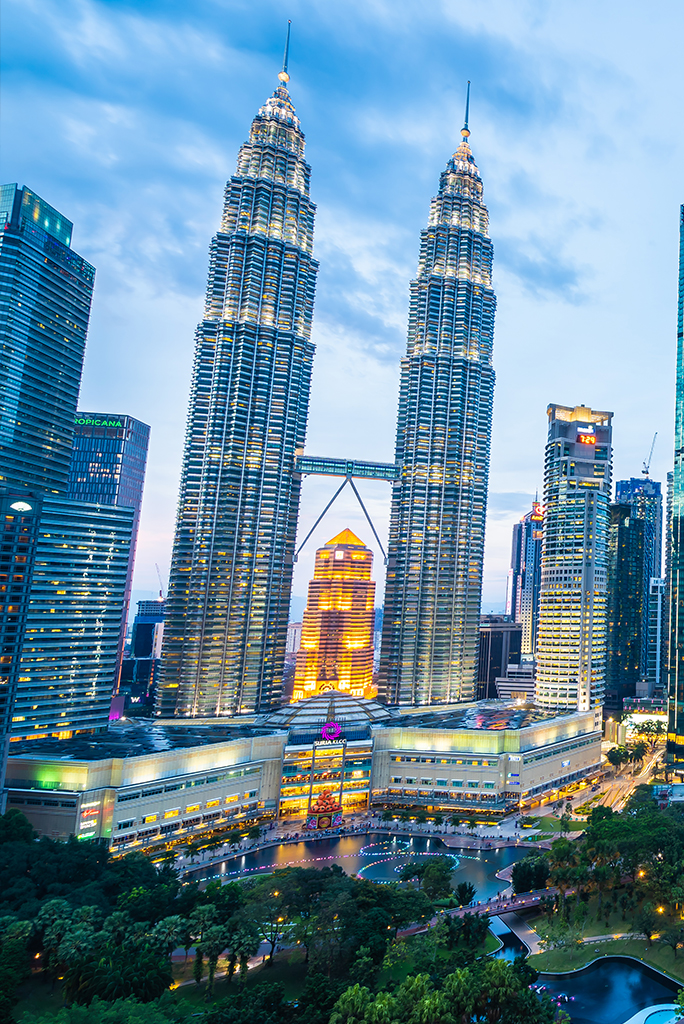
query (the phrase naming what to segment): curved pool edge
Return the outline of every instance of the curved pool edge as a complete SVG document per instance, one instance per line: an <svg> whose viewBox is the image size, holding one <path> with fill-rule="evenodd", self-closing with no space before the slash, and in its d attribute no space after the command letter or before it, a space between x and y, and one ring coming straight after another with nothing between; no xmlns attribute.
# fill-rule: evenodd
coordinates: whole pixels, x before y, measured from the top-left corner
<svg viewBox="0 0 684 1024"><path fill-rule="evenodd" d="M581 967L570 971L560 972L548 972L540 971L539 974L548 977L564 977L575 974L579 974L598 962L603 962L611 960L616 960L631 961L642 966L647 968L655 973L660 975L679 987L684 989L684 982L671 976L648 963L642 959L634 957L628 954L603 954L596 957Z"/></svg>
<svg viewBox="0 0 684 1024"><path fill-rule="evenodd" d="M633 1016L622 1024L647 1024L657 1013L670 1010L671 1016L670 1020L674 1021L677 1008L675 1004L654 1004L639 1011ZM667 1024L667 1020L663 1020L661 1024Z"/></svg>

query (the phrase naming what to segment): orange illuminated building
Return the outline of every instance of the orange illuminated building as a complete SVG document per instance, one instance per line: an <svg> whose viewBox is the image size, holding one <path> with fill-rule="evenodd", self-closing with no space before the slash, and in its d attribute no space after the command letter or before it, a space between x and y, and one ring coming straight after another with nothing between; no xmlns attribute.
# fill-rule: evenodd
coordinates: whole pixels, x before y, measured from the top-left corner
<svg viewBox="0 0 684 1024"><path fill-rule="evenodd" d="M356 697L373 697L376 692L373 682L373 648L375 585L371 578L373 554L349 529L345 529L317 551L313 579L309 585L307 606L303 618L301 644L297 657L292 702L331 690L347 693Z"/></svg>

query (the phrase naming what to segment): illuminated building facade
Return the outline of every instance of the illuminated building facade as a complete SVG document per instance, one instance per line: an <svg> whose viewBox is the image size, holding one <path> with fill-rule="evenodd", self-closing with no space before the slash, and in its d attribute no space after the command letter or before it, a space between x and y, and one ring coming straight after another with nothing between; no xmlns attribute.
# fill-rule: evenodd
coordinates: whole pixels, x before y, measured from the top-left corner
<svg viewBox="0 0 684 1024"><path fill-rule="evenodd" d="M314 578L309 584L307 605L303 617L300 648L297 657L292 701L333 690L359 697L374 697L373 675L375 607L375 584L372 579L373 552L349 529L345 529L316 552Z"/></svg>
<svg viewBox="0 0 684 1024"><path fill-rule="evenodd" d="M251 724L236 718L201 722L187 718L136 725L118 720L104 735L60 741L49 739L14 744L7 771L8 805L22 811L40 834L56 837L102 838L113 851L159 851L210 835L226 837L232 829L279 818L294 827L328 827L326 822L373 807L464 816L491 822L522 808L532 808L587 786L601 763L601 712L555 714L526 704L492 701L454 707L397 709L332 691L259 717ZM341 810L330 815L312 809L329 805Z"/></svg>
<svg viewBox="0 0 684 1024"><path fill-rule="evenodd" d="M25 631L11 725L12 739L47 737L68 738L79 732L106 730L118 663L119 639L134 515L133 508L82 503L62 498L44 498L36 539L33 577L25 620Z"/></svg>
<svg viewBox="0 0 684 1024"><path fill-rule="evenodd" d="M513 528L511 566L507 580L506 613L515 622L522 626L521 654L534 656L538 629L539 605L539 597L541 582L541 561L543 518L541 503L535 502L531 511L524 516Z"/></svg>
<svg viewBox="0 0 684 1024"><path fill-rule="evenodd" d="M94 413L77 411L75 418L74 435L67 494L70 499L87 503L113 505L133 508L134 512L132 537L129 554L126 589L122 619L117 672L115 677L118 681L128 618L150 432L149 425L123 414Z"/></svg>
<svg viewBox="0 0 684 1024"><path fill-rule="evenodd" d="M407 354L402 360L396 450L401 476L393 486L379 690L382 699L391 704L408 705L471 700L475 693L494 379L492 363L495 299L491 283L493 248L488 233L488 211L483 202L483 185L471 151L466 118L462 141L441 176L438 194L432 201L428 227L422 231L418 273L411 285Z"/></svg>
<svg viewBox="0 0 684 1024"><path fill-rule="evenodd" d="M549 424L545 458L543 536L539 628L537 648L537 699L541 705L587 711L602 705L605 688L606 657L608 534L612 463L612 413L595 411L584 406L568 407L552 404L547 408Z"/></svg>
<svg viewBox="0 0 684 1024"><path fill-rule="evenodd" d="M282 71L278 88L260 109L238 157L237 171L226 186L222 224L212 243L204 319L198 327L178 513L169 584L158 709L162 715L229 715L277 706L281 696L301 477L293 472L295 453L304 446L314 348L310 339L317 265L312 255L315 207L309 196L310 166L304 161L304 137L287 88L288 74Z"/></svg>
<svg viewBox="0 0 684 1024"><path fill-rule="evenodd" d="M2 357L0 361L0 484L41 493L64 494L67 487L74 424L95 274L94 268L70 248L73 224L29 189L11 184L0 186L0 334Z"/></svg>
<svg viewBox="0 0 684 1024"><path fill-rule="evenodd" d="M680 208L680 238L677 327L677 353L675 411L675 446L672 488L670 543L670 649L668 669L669 689L668 758L675 763L684 762L684 204Z"/></svg>

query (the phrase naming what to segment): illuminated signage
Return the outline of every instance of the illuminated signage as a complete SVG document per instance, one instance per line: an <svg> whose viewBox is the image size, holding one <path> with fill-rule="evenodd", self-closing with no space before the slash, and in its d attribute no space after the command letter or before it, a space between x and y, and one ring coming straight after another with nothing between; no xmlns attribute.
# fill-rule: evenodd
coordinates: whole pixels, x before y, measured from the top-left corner
<svg viewBox="0 0 684 1024"><path fill-rule="evenodd" d="M123 427L124 425L120 418L101 418L83 417L75 416L75 425L86 425L110 427Z"/></svg>
<svg viewBox="0 0 684 1024"><path fill-rule="evenodd" d="M24 501L17 501L9 505L11 509L18 512L25 512L32 511L33 507L32 505Z"/></svg>
<svg viewBox="0 0 684 1024"><path fill-rule="evenodd" d="M341 726L335 722L328 722L321 730L321 736L326 740L335 740L340 736L341 730Z"/></svg>
<svg viewBox="0 0 684 1024"><path fill-rule="evenodd" d="M587 445L596 445L596 436L592 434L578 434L577 439L578 442Z"/></svg>

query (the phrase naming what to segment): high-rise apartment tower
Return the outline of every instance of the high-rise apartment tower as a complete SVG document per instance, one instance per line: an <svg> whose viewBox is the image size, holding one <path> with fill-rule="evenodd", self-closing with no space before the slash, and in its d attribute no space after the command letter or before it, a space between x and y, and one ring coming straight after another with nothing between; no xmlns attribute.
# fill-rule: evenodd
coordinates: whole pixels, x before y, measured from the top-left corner
<svg viewBox="0 0 684 1024"><path fill-rule="evenodd" d="M265 709L280 702L301 480L293 473L294 453L304 445L314 347L310 339L317 265L313 257L314 205L309 196L310 167L304 160L305 140L287 88L289 77L284 67L277 89L260 109L238 157L237 171L226 186L222 224L212 243L204 318L197 330L189 414L167 604L158 710L165 715L224 715Z"/></svg>
<svg viewBox="0 0 684 1024"><path fill-rule="evenodd" d="M553 404L548 407L549 430L545 456L544 513L539 628L537 648L537 699L543 705L585 711L602 704L605 690L608 532L612 461L612 413L595 411L585 406L567 407Z"/></svg>
<svg viewBox="0 0 684 1024"><path fill-rule="evenodd" d="M470 148L467 111L461 142L441 176L438 195L432 200L428 227L422 231L418 272L411 285L407 354L402 361L395 460L402 465L401 476L393 487L379 692L388 703L404 705L473 700L475 690L494 381L492 362L495 298L491 282L493 248L488 233L488 212L483 200L483 185Z"/></svg>
<svg viewBox="0 0 684 1024"><path fill-rule="evenodd" d="M675 443L672 491L670 551L670 649L668 669L669 689L668 758L675 763L684 761L684 204L680 208L680 234L677 333L677 349L675 411Z"/></svg>
<svg viewBox="0 0 684 1024"><path fill-rule="evenodd" d="M522 626L522 639L521 654L530 656L534 656L538 628L539 598L541 579L541 561L543 514L541 503L535 502L531 511L524 516L513 528L511 564L508 577L506 600L506 614Z"/></svg>
<svg viewBox="0 0 684 1024"><path fill-rule="evenodd" d="M375 697L373 684L375 585L372 579L373 554L351 530L345 529L317 551L313 579L309 585L307 605L303 617L300 646L297 656L293 695L294 701L328 691L335 690L359 697Z"/></svg>

